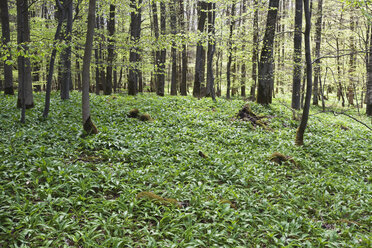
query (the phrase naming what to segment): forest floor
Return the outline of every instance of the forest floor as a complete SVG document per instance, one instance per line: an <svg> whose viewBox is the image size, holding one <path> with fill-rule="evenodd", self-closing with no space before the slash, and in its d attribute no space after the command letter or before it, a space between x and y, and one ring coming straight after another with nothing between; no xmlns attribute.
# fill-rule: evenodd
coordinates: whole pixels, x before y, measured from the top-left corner
<svg viewBox="0 0 372 248"><path fill-rule="evenodd" d="M345 116L324 113L311 116L305 135L305 147L296 147L294 141L298 122L292 119L292 112L275 99L272 105L265 107L249 102L251 108L257 115L266 116L262 121L267 123L267 128L255 126L250 122L237 120L236 116L246 102L240 100L217 99L216 104L210 99L197 100L191 97L159 97L147 94L134 97L118 95L112 96L91 96L92 119L101 133L85 137L82 132L81 115L81 94L73 93L69 101L60 101L56 93L52 99L50 116L44 122L41 118L44 94L35 94L36 108L27 111L26 124L19 123L20 111L15 108L16 97L0 96L0 247L285 247L371 247L371 231L372 133L363 125ZM146 122L126 116L132 108L138 108L141 113L148 113L154 120ZM270 161L270 157L275 151L291 157L296 163L284 162L280 164ZM353 109L348 113L366 123L371 123L365 116L358 116ZM320 108L312 107L311 114L321 112Z"/></svg>

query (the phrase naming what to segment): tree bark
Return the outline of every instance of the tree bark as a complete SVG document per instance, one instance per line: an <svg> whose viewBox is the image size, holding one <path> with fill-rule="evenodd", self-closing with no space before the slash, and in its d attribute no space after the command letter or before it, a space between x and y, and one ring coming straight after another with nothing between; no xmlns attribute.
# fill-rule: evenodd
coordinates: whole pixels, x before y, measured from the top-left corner
<svg viewBox="0 0 372 248"><path fill-rule="evenodd" d="M208 3L208 44L207 65L207 82L206 93L206 97L210 97L215 101L214 77L213 70L213 58L215 51L215 3Z"/></svg>
<svg viewBox="0 0 372 248"><path fill-rule="evenodd" d="M88 21L86 40L84 52L83 62L82 83L82 117L84 130L89 134L95 134L99 132L93 123L90 116L89 96L90 74L90 65L92 53L93 39L94 34L95 18L95 14L96 0L89 0Z"/></svg>
<svg viewBox="0 0 372 248"><path fill-rule="evenodd" d="M254 11L253 30L253 39L252 58L252 75L253 85L251 86L250 93L250 98L252 101L256 100L256 95L257 75L257 70L258 50L259 49L258 34L259 30L258 25L258 15L259 13L258 0L254 0Z"/></svg>
<svg viewBox="0 0 372 248"><path fill-rule="evenodd" d="M368 64L366 88L367 88L366 99L366 112L367 116L372 116L372 24L371 26L369 42L369 49Z"/></svg>
<svg viewBox="0 0 372 248"><path fill-rule="evenodd" d="M108 42L108 55L107 60L108 58L108 63L106 77L106 86L104 90L104 94L107 95L111 95L112 93L113 72L113 66L115 57L115 53L114 49L115 43L114 37L115 31L115 15L116 7L114 4L110 4L110 10L108 23L107 27L109 35Z"/></svg>
<svg viewBox="0 0 372 248"><path fill-rule="evenodd" d="M200 37L199 40L197 44L196 56L195 69L195 74L193 92L193 96L196 97L200 97L201 93L201 86L204 81L204 71L205 71L204 67L205 63L204 60L205 52L203 46L203 42ZM207 3L204 1L200 0L199 2L198 0L198 33L200 34L204 32L204 29L206 18Z"/></svg>
<svg viewBox="0 0 372 248"><path fill-rule="evenodd" d="M129 60L130 64L128 79L128 95L135 95L138 93L139 71L139 65L140 59L138 43L140 38L141 26L141 6L142 0L138 0L138 2L135 0L131 0L130 6L133 9L131 13L131 22L130 26L131 38L132 46L130 50L130 56Z"/></svg>
<svg viewBox="0 0 372 248"><path fill-rule="evenodd" d="M275 28L279 4L279 0L270 0L269 4L269 8L268 12L267 17L266 29L263 41L263 46L260 59L258 71L258 82L257 103L262 104L270 104L272 101L272 95L274 79L273 78L273 48L275 33Z"/></svg>
<svg viewBox="0 0 372 248"><path fill-rule="evenodd" d="M2 39L3 43L2 43L6 51L5 52L7 59L4 63L4 94L7 95L14 95L13 84L13 78L12 65L8 65L6 61L12 61L10 47L9 49L8 44L10 41L10 34L9 21L8 0L3 0L1 1L0 2L1 20L2 32Z"/></svg>
<svg viewBox="0 0 372 248"><path fill-rule="evenodd" d="M309 116L309 112L311 103L312 89L312 67L311 54L310 41L311 19L309 7L309 0L303 0L304 6L304 10L306 22L305 35L305 46L306 68L306 75L307 79L306 96L305 103L301 120L300 124L297 130L295 144L298 146L302 146L304 143L304 133L306 129Z"/></svg>
<svg viewBox="0 0 372 248"><path fill-rule="evenodd" d="M177 22L177 15L176 10L177 0L172 0L174 1L170 3L171 21L170 25L171 27L171 32L174 38L173 38L171 51L172 61L171 83L171 95L177 95L177 52L176 48L175 37L177 33L177 26L176 28Z"/></svg>
<svg viewBox="0 0 372 248"><path fill-rule="evenodd" d="M241 66L241 97L245 98L246 96L246 62L245 58L243 58ZM242 11L241 15L243 28L243 37L247 36L246 35L245 20L246 20L245 16L246 10L246 0L243 0L242 5ZM242 51L245 51L246 47L245 49L246 40L243 40Z"/></svg>
<svg viewBox="0 0 372 248"><path fill-rule="evenodd" d="M157 95L162 96L164 96L165 90L165 69L166 53L166 49L164 48L160 51L158 59L159 61L158 72L158 76ZM166 33L166 7L164 2L160 2L160 13L161 11L160 24L161 34L164 36Z"/></svg>
<svg viewBox="0 0 372 248"><path fill-rule="evenodd" d="M230 94L231 88L231 73L232 55L232 40L233 32L235 21L234 22L235 8L235 3L232 3L230 16L229 19L230 24L229 31L228 50L228 60L226 70L227 81L227 85L226 98L229 99L231 98Z"/></svg>
<svg viewBox="0 0 372 248"><path fill-rule="evenodd" d="M187 47L185 43L183 43L182 46L182 75L180 87L180 91L181 95L186 96L187 94L187 72L188 64L187 51ZM180 15L179 13L180 21L181 25L182 35L185 36L186 30L186 24L184 18L184 0L180 0Z"/></svg>
<svg viewBox="0 0 372 248"><path fill-rule="evenodd" d="M45 120L48 116L50 107L50 99L52 84L54 69L55 61L57 50L56 46L58 41L60 40L60 35L62 27L64 17L63 17L65 12L61 3L57 0L56 3L58 9L59 7L60 14L58 19L58 23L55 35L53 44L53 48L50 59L49 65L49 69L47 79L46 88L45 103L43 113L43 117Z"/></svg>
<svg viewBox="0 0 372 248"><path fill-rule="evenodd" d="M32 90L31 67L30 60L27 56L23 55L28 53L29 48L27 44L30 40L30 31L28 9L28 0L17 0L17 37L18 45L23 48L22 54L18 56L18 78L19 82L18 93L18 98L17 107L22 108L21 117L21 122L24 123L25 121L25 109L34 107L34 104Z"/></svg>
<svg viewBox="0 0 372 248"><path fill-rule="evenodd" d="M316 31L315 38L315 44L316 42L315 50L315 54L316 58L320 58L321 35L322 31L322 10L323 0L318 0L318 10L317 14L318 18L317 19L315 31ZM316 60L314 67L314 78L313 101L313 105L318 105L319 91L318 87L318 83L320 78L320 60Z"/></svg>
<svg viewBox="0 0 372 248"><path fill-rule="evenodd" d="M72 85L71 72L71 47L73 18L73 4L72 0L64 0L63 3L63 10L64 14L62 14L64 19L65 17L66 19L66 24L65 35L64 39L67 45L62 52L61 57L62 70L61 81L61 88L60 95L62 100L69 99L69 92Z"/></svg>
<svg viewBox="0 0 372 248"><path fill-rule="evenodd" d="M296 0L295 17L295 21L294 44L294 65L293 74L292 97L292 108L299 110L300 108L300 93L301 89L302 69L302 61L301 57L302 53L302 23L303 5L302 0Z"/></svg>

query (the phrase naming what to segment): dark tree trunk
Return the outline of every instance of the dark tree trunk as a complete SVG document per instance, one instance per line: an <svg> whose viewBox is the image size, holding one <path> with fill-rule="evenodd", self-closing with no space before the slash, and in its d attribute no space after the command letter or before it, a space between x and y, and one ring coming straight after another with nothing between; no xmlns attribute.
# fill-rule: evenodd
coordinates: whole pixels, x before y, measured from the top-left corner
<svg viewBox="0 0 372 248"><path fill-rule="evenodd" d="M7 45L10 41L10 34L9 21L8 0L1 0L0 3L1 18L2 34L2 39L3 43L2 43L5 49L5 53L7 57L7 61L11 61L11 53L10 48L7 48ZM5 60L4 65L4 94L9 95L14 95L13 84L13 78L12 65L8 65Z"/></svg>
<svg viewBox="0 0 372 248"><path fill-rule="evenodd" d="M177 95L177 53L175 39L174 37L172 44L171 54L172 58L172 63L171 82L171 90L170 94L173 95ZM171 19L171 23L170 23L172 35L175 37L177 33L177 27L176 29L177 21L177 16L176 10L177 0L173 0L170 4Z"/></svg>
<svg viewBox="0 0 372 248"><path fill-rule="evenodd" d="M155 74L153 78L154 78L154 87L156 92L158 92L158 87L159 83L158 79L159 79L160 57L160 52L157 44L156 50L154 52L154 58L155 62L154 67L155 68L154 73ZM158 2L154 1L152 3L152 9L153 23L152 21L154 33L156 41L157 43L159 40L159 27L158 18L157 7L157 3Z"/></svg>
<svg viewBox="0 0 372 248"><path fill-rule="evenodd" d="M62 72L61 79L61 89L60 93L61 99L69 99L69 92L72 85L71 72L71 47L73 18L73 5L72 0L64 0L63 5L62 15L63 17L61 18L66 18L66 29L64 33L65 35L64 39L67 45L63 51L61 55Z"/></svg>
<svg viewBox="0 0 372 248"><path fill-rule="evenodd" d="M110 10L108 23L107 27L109 35L108 42L108 58L107 56L108 63L106 77L106 86L104 90L104 95L108 95L112 94L112 90L113 72L113 67L115 55L114 49L115 39L114 41L115 27L115 8L116 8L114 4L110 4Z"/></svg>
<svg viewBox="0 0 372 248"><path fill-rule="evenodd" d="M130 64L128 79L128 95L136 95L138 92L139 70L139 65L140 59L138 43L140 38L141 24L141 6L142 0L138 0L138 4L136 0L132 0L130 5L132 9L131 16L131 22L130 26L131 38L132 46L130 50L130 56L129 60Z"/></svg>
<svg viewBox="0 0 372 248"><path fill-rule="evenodd" d="M43 117L44 119L48 117L50 106L50 97L51 93L54 68L57 50L56 47L57 42L60 40L60 35L62 27L63 21L64 12L63 7L59 1L57 0L56 2L58 9L59 7L60 14L58 17L58 24L55 35L53 44L53 48L50 59L49 65L49 69L47 79L46 88L45 103L43 113Z"/></svg>
<svg viewBox="0 0 372 248"><path fill-rule="evenodd" d="M294 41L294 65L293 74L292 97L292 108L295 109L299 110L300 108L300 93L301 89L302 69L302 61L301 57L302 51L302 23L303 5L302 0L296 0L295 24Z"/></svg>
<svg viewBox="0 0 372 248"><path fill-rule="evenodd" d="M76 71L77 69L76 74L77 88L80 92L82 88L81 78L81 74L80 63L78 58L76 58Z"/></svg>
<svg viewBox="0 0 372 248"><path fill-rule="evenodd" d="M322 29L322 8L323 0L318 0L318 11L317 16L318 16L316 24L315 33L316 31L315 38L315 44L316 42L315 49L315 54L316 58L320 58L321 37ZM319 91L319 86L318 86L320 78L320 60L316 60L314 67L314 78L313 101L313 105L318 105Z"/></svg>
<svg viewBox="0 0 372 248"><path fill-rule="evenodd" d="M24 123L25 121L25 109L34 107L34 103L33 98L32 89L31 68L30 59L22 55L18 55L18 78L19 82L18 93L18 98L17 107L22 108L21 117L21 122ZM18 44L22 47L23 53L27 53L29 49L27 43L31 42L30 41L30 31L28 9L28 0L17 0L17 40Z"/></svg>
<svg viewBox="0 0 372 248"><path fill-rule="evenodd" d="M182 74L180 88L180 94L186 96L187 94L187 71L188 65L187 52L187 48L185 42L182 46ZM184 18L184 1L182 0L180 0L180 10L179 14L182 32L183 35L185 35L186 31L186 24Z"/></svg>
<svg viewBox="0 0 372 248"><path fill-rule="evenodd" d="M207 80L206 95L207 97L211 97L215 101L214 77L213 70L213 58L215 51L215 3L208 3L208 44L207 65Z"/></svg>
<svg viewBox="0 0 372 248"><path fill-rule="evenodd" d="M366 97L366 113L368 116L372 116L372 24L371 27L369 41L369 54L368 58L367 79L366 86L367 90Z"/></svg>
<svg viewBox="0 0 372 248"><path fill-rule="evenodd" d="M95 63L96 67L95 74L95 80L96 86L95 91L96 95L99 95L100 93L100 87L101 89L100 82L100 62L99 49L97 46L95 49ZM99 16L96 16L95 19L95 26L97 30L100 29L100 25ZM99 8L99 6L96 7ZM96 39L97 41L97 38Z"/></svg>
<svg viewBox="0 0 372 248"><path fill-rule="evenodd" d="M195 69L195 74L193 92L193 96L196 97L200 97L201 93L201 86L204 81L204 74L205 68L204 70L205 60L204 62L205 53L202 40L201 41L201 37L197 44L196 56ZM204 1L198 1L198 30L200 33L204 32L204 29L206 18L207 3Z"/></svg>
<svg viewBox="0 0 372 248"><path fill-rule="evenodd" d="M165 90L164 91L165 85L165 69L166 53L166 49L162 49L159 54L158 61L159 61L158 72L158 76L157 95L162 96L164 96ZM164 2L161 2L160 5L161 12L160 23L161 34L164 35L166 34L166 7Z"/></svg>
<svg viewBox="0 0 372 248"><path fill-rule="evenodd" d="M89 134L94 134L98 133L97 129L93 123L90 116L89 96L90 76L90 66L92 51L94 31L95 21L95 14L96 0L89 0L88 23L86 39L83 61L82 82L82 117L84 130Z"/></svg>
<svg viewBox="0 0 372 248"><path fill-rule="evenodd" d="M307 79L306 96L305 103L301 120L300 124L297 131L296 136L295 144L301 147L304 143L304 133L306 129L309 116L309 112L311 103L312 89L312 65L311 56L310 41L311 19L309 7L309 0L304 0L304 10L306 22L305 35L304 41L305 41L306 66L306 75Z"/></svg>
<svg viewBox="0 0 372 248"><path fill-rule="evenodd" d="M241 66L241 95L244 99L246 96L246 62L245 58L243 58ZM246 0L243 0L242 5L242 10L241 17L242 19L243 33L244 38L246 35L245 20L246 20L245 16L246 10ZM243 50L244 52L246 48L245 47L246 40L243 40L242 52Z"/></svg>
<svg viewBox="0 0 372 248"><path fill-rule="evenodd" d="M235 3L233 3L231 7L231 11L229 19L230 19L230 25L229 29L230 29L228 45L228 59L226 71L227 81L227 87L226 98L229 99L231 98L230 94L231 88L231 73L232 55L233 50L232 47L232 40L233 32L235 21L234 22L235 8Z"/></svg>
<svg viewBox="0 0 372 248"><path fill-rule="evenodd" d="M256 98L256 94L257 76L258 53L259 46L258 37L258 30L259 32L258 23L258 14L259 9L258 4L258 0L254 0L254 11L253 30L253 39L252 58L252 76L253 84L251 87L250 94L250 98L253 102Z"/></svg>
<svg viewBox="0 0 372 248"><path fill-rule="evenodd" d="M269 104L272 102L273 80L273 46L275 34L275 29L279 0L270 0L269 4L269 8L268 12L267 17L266 29L263 41L263 46L260 59L258 71L258 82L257 103L262 104Z"/></svg>

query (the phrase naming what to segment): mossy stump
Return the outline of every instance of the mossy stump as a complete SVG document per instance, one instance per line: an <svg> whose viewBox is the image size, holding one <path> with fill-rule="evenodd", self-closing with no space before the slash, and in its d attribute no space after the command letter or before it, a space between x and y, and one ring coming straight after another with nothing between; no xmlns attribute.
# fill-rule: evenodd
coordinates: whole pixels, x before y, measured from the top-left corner
<svg viewBox="0 0 372 248"><path fill-rule="evenodd" d="M164 198L152 192L141 192L137 194L137 199L145 198L149 200L152 200L159 204L166 206L174 206L178 208L182 208L184 205L180 202L175 199L169 198Z"/></svg>
<svg viewBox="0 0 372 248"><path fill-rule="evenodd" d="M291 163L295 166L297 166L297 164L292 157L284 155L278 152L274 152L270 157L270 161L271 161L280 165L287 162Z"/></svg>
<svg viewBox="0 0 372 248"><path fill-rule="evenodd" d="M130 110L128 114L128 117L131 118L137 118L139 114L139 110L136 108L134 108Z"/></svg>
<svg viewBox="0 0 372 248"><path fill-rule="evenodd" d="M254 127L259 126L267 130L269 130L271 129L267 127L267 123L265 123L262 119L266 117L264 116L259 116L254 113L248 103L238 112L237 117L237 118L242 120L251 122Z"/></svg>

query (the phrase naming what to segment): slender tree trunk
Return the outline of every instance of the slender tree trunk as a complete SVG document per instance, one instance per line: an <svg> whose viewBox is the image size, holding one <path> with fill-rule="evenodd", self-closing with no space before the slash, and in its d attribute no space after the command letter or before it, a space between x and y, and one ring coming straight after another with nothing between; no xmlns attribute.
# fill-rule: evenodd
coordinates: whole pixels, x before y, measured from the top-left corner
<svg viewBox="0 0 372 248"><path fill-rule="evenodd" d="M10 41L10 34L9 21L8 0L1 0L0 3L1 18L2 34L2 39L4 48L7 59L4 63L4 94L7 95L14 95L13 84L13 78L12 65L9 65L5 62L12 61L10 47L9 49L8 44Z"/></svg>
<svg viewBox="0 0 372 248"><path fill-rule="evenodd" d="M157 7L157 3L156 1L152 1L152 13L153 19L152 24L153 22L153 28L157 46L156 47L155 51L153 51L154 53L155 64L154 65L155 70L154 71L154 77L155 91L158 92L158 87L159 83L158 79L159 79L160 57L159 44L158 45L159 39L159 29L158 18Z"/></svg>
<svg viewBox="0 0 372 248"><path fill-rule="evenodd" d="M270 104L272 101L272 95L274 79L273 78L273 48L275 33L275 28L277 15L279 4L279 0L270 0L269 4L269 8L268 12L267 17L266 29L263 41L263 48L262 48L258 71L258 82L257 103L262 104Z"/></svg>
<svg viewBox="0 0 372 248"><path fill-rule="evenodd" d="M305 43L306 65L306 71L307 83L306 96L305 103L301 120L300 124L297 131L296 136L295 144L298 146L302 146L304 143L304 133L306 129L309 116L309 112L311 103L312 89L312 67L311 54L310 41L311 19L309 7L309 0L304 0L304 10L306 22L305 35L305 40L304 38Z"/></svg>
<svg viewBox="0 0 372 248"><path fill-rule="evenodd" d="M88 22L86 40L84 52L83 62L82 83L82 117L84 130L89 134L94 134L98 133L98 131L91 119L90 113L89 98L90 74L90 65L92 53L93 39L94 34L95 18L95 14L96 0L89 0Z"/></svg>
<svg viewBox="0 0 372 248"><path fill-rule="evenodd" d="M25 121L25 109L34 107L32 89L31 68L30 59L22 54L18 56L18 79L19 83L18 92L18 98L17 107L22 108L21 117L21 122L24 123ZM27 54L29 49L28 45L26 44L30 42L30 31L28 9L28 0L17 0L17 40L20 47L22 47L23 52L21 53Z"/></svg>
<svg viewBox="0 0 372 248"><path fill-rule="evenodd" d="M316 29L315 41L316 45L315 50L315 54L316 58L320 58L321 37L322 29L322 10L323 0L318 0L318 8L317 17L318 15L315 31ZM313 101L313 105L318 105L319 91L318 87L318 83L320 78L320 60L316 60L314 67L314 80Z"/></svg>
<svg viewBox="0 0 372 248"><path fill-rule="evenodd" d="M205 53L202 40L201 41L201 37L197 44L196 56L195 71L195 75L193 91L193 96L196 97L200 97L201 95L201 86L204 81L204 71L205 71L204 67L205 63L204 59ZM206 19L207 2L201 0L199 1L198 2L198 29L199 33L203 33Z"/></svg>
<svg viewBox="0 0 372 248"><path fill-rule="evenodd" d="M246 96L246 62L245 58L243 58L241 63L241 84L240 82L241 90L241 95L244 99ZM247 36L246 35L245 20L246 20L245 16L246 10L246 0L243 0L242 3L242 11L241 16L242 20L243 32L243 37ZM245 39L243 40L242 51L245 51L246 47L245 49L246 40Z"/></svg>
<svg viewBox="0 0 372 248"><path fill-rule="evenodd" d="M78 58L76 58L76 73L77 79L76 77L77 84L77 88L80 92L82 88L81 82L81 78L80 63Z"/></svg>
<svg viewBox="0 0 372 248"><path fill-rule="evenodd" d="M63 10L61 10L63 13L63 18L66 18L66 26L65 35L64 39L67 45L64 49L61 55L62 72L61 79L61 89L60 93L61 99L66 100L64 99L69 99L69 92L72 84L71 73L71 42L72 38L71 36L72 32L73 18L73 5L72 0L64 0L63 5Z"/></svg>
<svg viewBox="0 0 372 248"><path fill-rule="evenodd" d="M186 96L187 94L187 70L188 66L187 51L187 47L185 43L183 43L182 48L182 75L180 87L180 94ZM185 36L186 30L186 24L184 18L184 0L180 0L180 10L179 14L182 32L182 35Z"/></svg>
<svg viewBox="0 0 372 248"><path fill-rule="evenodd" d="M171 32L174 37L172 44L171 54L172 58L172 63L171 82L171 90L170 94L173 95L177 95L177 53L176 46L175 37L177 33L177 15L176 11L177 5L177 0L172 0L174 1L170 3L171 21L170 25L171 27Z"/></svg>
<svg viewBox="0 0 372 248"><path fill-rule="evenodd" d="M349 105L355 106L354 105L354 95L356 94L355 90L355 86L354 82L358 80L355 78L356 64L356 52L354 36L352 34L349 38L350 42L350 47L351 53L349 63L349 72L348 70L349 78L349 84L347 88L348 92L347 94L348 98ZM354 35L355 27L354 13L351 13L350 22L350 30Z"/></svg>
<svg viewBox="0 0 372 248"><path fill-rule="evenodd" d="M302 53L302 21L303 5L302 0L296 0L295 17L295 21L294 44L294 65L293 74L292 97L292 108L295 109L299 110L300 108L300 93L301 89L302 67L302 61L301 57Z"/></svg>
<svg viewBox="0 0 372 248"><path fill-rule="evenodd" d="M108 48L108 55L107 60L108 58L108 63L106 77L106 85L104 93L106 95L111 95L112 93L113 70L113 66L115 57L115 53L114 49L115 43L114 37L115 31L115 11L116 6L114 4L110 4L110 10L108 24L107 26L109 35L108 42L109 43Z"/></svg>
<svg viewBox="0 0 372 248"><path fill-rule="evenodd" d="M60 35L62 27L64 16L63 18L64 13L64 9L59 1L57 1L57 7L58 7L60 11L60 15L58 19L58 24L55 35L53 44L53 48L50 59L49 65L49 69L47 79L46 88L45 103L43 113L43 117L45 120L48 116L50 108L50 97L52 88L52 84L54 69L57 50L56 46L58 41L60 40Z"/></svg>
<svg viewBox="0 0 372 248"><path fill-rule="evenodd" d="M139 64L140 59L138 43L139 43L141 27L141 6L142 0L138 0L138 2L135 0L131 0L131 8L133 9L131 13L131 22L130 26L131 38L132 46L130 52L130 64L128 80L128 95L135 95L138 93L139 69Z"/></svg>
<svg viewBox="0 0 372 248"><path fill-rule="evenodd" d="M206 95L207 97L211 97L215 101L214 77L213 70L213 58L215 51L215 3L208 3L208 44L207 65L207 80Z"/></svg>
<svg viewBox="0 0 372 248"><path fill-rule="evenodd" d="M160 51L159 56L158 76L157 95L162 96L164 96L165 92L165 71L166 53L166 49L164 48ZM164 36L166 33L166 7L164 2L161 2L160 5L161 12L160 23L161 34Z"/></svg>
<svg viewBox="0 0 372 248"><path fill-rule="evenodd" d="M372 24L371 26L369 42L369 48L368 65L366 86L367 90L366 95L366 113L368 116L372 116Z"/></svg>
<svg viewBox="0 0 372 248"><path fill-rule="evenodd" d="M253 102L256 98L256 94L257 76L257 69L258 51L259 47L258 36L259 27L258 29L258 15L259 13L258 0L254 0L254 11L253 30L253 39L252 58L252 76L253 84L251 87L250 94L250 98Z"/></svg>
<svg viewBox="0 0 372 248"><path fill-rule="evenodd" d="M101 76L100 69L100 62L99 49L97 46L95 49L95 63L96 67L95 74L95 80L96 86L95 91L96 95L99 95L100 93L101 85L100 74ZM100 23L99 16L96 16L95 19L95 26L97 30L100 29ZM98 41L97 36L96 39L97 43ZM99 6L96 7L99 8Z"/></svg>
<svg viewBox="0 0 372 248"><path fill-rule="evenodd" d="M229 29L230 29L229 35L228 46L228 50L229 54L228 55L228 59L226 71L227 81L227 87L226 98L229 99L231 98L230 94L231 88L231 73L232 55L232 50L233 52L232 45L232 40L233 32L235 21L234 22L235 8L235 3L232 3L230 16L229 19L230 25Z"/></svg>

